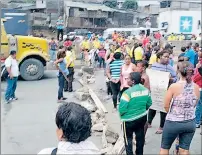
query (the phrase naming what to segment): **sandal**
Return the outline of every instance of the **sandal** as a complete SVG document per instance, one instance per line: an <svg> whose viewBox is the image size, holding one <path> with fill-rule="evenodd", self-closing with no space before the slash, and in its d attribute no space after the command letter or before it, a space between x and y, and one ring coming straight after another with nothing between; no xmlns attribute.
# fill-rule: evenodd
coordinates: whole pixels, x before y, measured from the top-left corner
<svg viewBox="0 0 202 155"><path fill-rule="evenodd" d="M163 130L159 128L156 132L155 134L162 134L163 132Z"/></svg>
<svg viewBox="0 0 202 155"><path fill-rule="evenodd" d="M148 123L148 128L152 128L152 125Z"/></svg>

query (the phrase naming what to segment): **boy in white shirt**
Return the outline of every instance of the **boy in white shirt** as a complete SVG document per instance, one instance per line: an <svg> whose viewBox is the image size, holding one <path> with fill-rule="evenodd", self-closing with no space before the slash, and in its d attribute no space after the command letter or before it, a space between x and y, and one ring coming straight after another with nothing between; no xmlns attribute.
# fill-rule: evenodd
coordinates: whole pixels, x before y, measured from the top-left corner
<svg viewBox="0 0 202 155"><path fill-rule="evenodd" d="M16 58L16 51L12 51L11 50L10 55L5 61L5 66L8 73L7 86L6 92L5 95L5 100L7 104L15 100L17 100L16 96L15 95L16 88L17 86L17 82L19 74L19 70L18 65Z"/></svg>

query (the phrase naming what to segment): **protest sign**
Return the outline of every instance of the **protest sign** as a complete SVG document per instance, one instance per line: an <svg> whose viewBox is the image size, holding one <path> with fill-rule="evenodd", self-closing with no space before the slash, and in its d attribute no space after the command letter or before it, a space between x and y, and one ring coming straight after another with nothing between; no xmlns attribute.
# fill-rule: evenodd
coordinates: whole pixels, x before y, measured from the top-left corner
<svg viewBox="0 0 202 155"><path fill-rule="evenodd" d="M163 112L165 112L164 105L164 98L167 91L169 80L170 74L169 72L165 72L159 71L148 69L147 71L148 77L149 75L150 85L152 101L152 106L149 108L151 109Z"/></svg>

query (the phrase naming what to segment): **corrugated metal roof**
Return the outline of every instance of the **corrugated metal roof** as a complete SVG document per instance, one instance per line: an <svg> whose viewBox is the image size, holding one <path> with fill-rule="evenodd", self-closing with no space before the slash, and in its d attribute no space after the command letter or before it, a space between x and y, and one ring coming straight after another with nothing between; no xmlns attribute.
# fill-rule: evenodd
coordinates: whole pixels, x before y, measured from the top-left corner
<svg viewBox="0 0 202 155"><path fill-rule="evenodd" d="M109 12L119 12L126 13L126 11L124 11L113 9L104 5L100 4L89 3L77 2L72 2L66 1L65 4L66 7L71 7L80 8L84 8L88 10L94 10L92 11L97 10L99 10Z"/></svg>

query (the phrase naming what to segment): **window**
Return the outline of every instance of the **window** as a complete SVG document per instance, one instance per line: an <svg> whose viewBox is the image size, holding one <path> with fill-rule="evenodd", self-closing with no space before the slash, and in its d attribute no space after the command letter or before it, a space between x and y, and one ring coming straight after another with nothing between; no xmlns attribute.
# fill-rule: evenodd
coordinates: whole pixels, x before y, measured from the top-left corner
<svg viewBox="0 0 202 155"><path fill-rule="evenodd" d="M166 8L170 7L171 3L171 1L163 1L161 2L160 3L160 8Z"/></svg>
<svg viewBox="0 0 202 155"><path fill-rule="evenodd" d="M79 11L84 11L84 9L83 8L79 8Z"/></svg>

